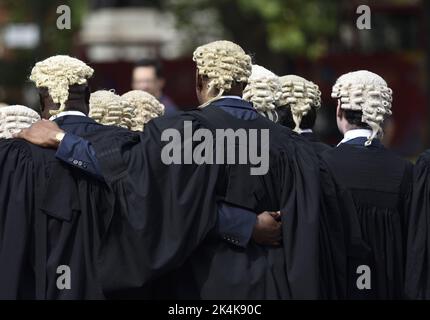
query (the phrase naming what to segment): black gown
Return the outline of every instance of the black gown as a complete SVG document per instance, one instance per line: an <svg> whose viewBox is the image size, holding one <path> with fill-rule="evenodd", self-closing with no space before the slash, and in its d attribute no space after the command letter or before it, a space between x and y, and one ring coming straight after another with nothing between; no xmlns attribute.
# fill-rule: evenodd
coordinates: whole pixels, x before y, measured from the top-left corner
<svg viewBox="0 0 430 320"><path fill-rule="evenodd" d="M145 182L146 190L140 187L112 191L107 185L56 159L54 150L43 149L20 140L0 141L0 158L2 183L0 190L1 207L0 216L1 235L0 242L0 281L0 297L9 299L22 298L53 299L103 299L111 295L110 285L117 289L127 289L140 288L163 271L178 266L214 226L216 219L214 200L217 172L217 166L184 166L179 171L179 166L172 166L163 174L165 166L161 164L157 156L146 156L146 161L137 165L145 167ZM101 126L98 135L118 137L132 143L139 136L134 133ZM59 290L57 286L57 267L67 265L71 271L71 289ZM98 252L108 250L110 256L115 256L112 274L102 281L98 271L110 267ZM150 195L140 203L124 203L122 192L130 193L137 198L147 191ZM119 232L118 242L100 246L105 236ZM157 149L160 139L150 141L145 150L151 155ZM136 267L135 260L144 262L141 270L127 269L127 274L122 274L124 265ZM128 276L134 278L135 274L144 277L142 283L127 283ZM134 230L128 233L132 225L138 235L142 235L144 242L136 241ZM122 214L126 215L127 222L117 223ZM139 290L140 297L146 295L146 290ZM149 128L147 137L154 133ZM123 207L135 204L139 207ZM128 250L115 251L122 247Z"/></svg>
<svg viewBox="0 0 430 320"><path fill-rule="evenodd" d="M141 287L150 282L148 275L167 285L168 297L181 298L224 299L295 299L342 298L346 296L347 270L346 258L353 244L360 236L353 232L354 238L344 230L358 226L350 218L354 209L333 180L328 168L324 172L312 145L290 130L261 117L254 121L239 120L212 105L200 110L188 112L176 117L154 119L145 128L145 133L140 135L138 141L132 142L122 137L88 136L95 148L106 178L115 194L118 205L103 244L99 263L101 278L106 290L111 292ZM200 128L219 129L223 128L270 129L270 168L268 174L257 176L249 175L250 164L221 166L161 165L158 156L162 147L160 136L165 129L176 128L182 133L184 120L192 121L194 131ZM281 209L283 213L283 248L263 247L252 243L245 249L233 246L214 235L213 225L216 221L215 204L219 199L236 206L240 206L256 212ZM205 179L186 182L194 173L206 169ZM204 197L196 197L196 185L205 186L206 192ZM193 223L205 227L203 232L193 232ZM194 209L203 208L208 213L203 216ZM154 183L157 191L166 188L164 193L153 193ZM217 184L208 184L206 179L217 180ZM147 214L152 210L161 211L158 215ZM179 196L181 202L170 202ZM153 225L164 226L153 231ZM181 206L185 212L181 216ZM150 256L147 252L157 253Z"/></svg>
<svg viewBox="0 0 430 320"><path fill-rule="evenodd" d="M301 133L301 136L312 143L317 153L321 153L331 148L331 146L320 141L314 132L305 132Z"/></svg>
<svg viewBox="0 0 430 320"><path fill-rule="evenodd" d="M261 118L254 124L234 122L224 111L209 107L173 117L165 117L150 121L143 134L103 127L85 137L94 144L106 180L104 184L57 160L54 150L43 149L16 139L0 142L0 206L0 298L100 299L126 292L129 297L145 298L153 281L189 263L193 282L187 287L193 297L206 298L291 298L295 299L340 298L345 296L347 276L346 258L360 235L346 232L350 227L355 228L350 209L345 209L343 193L331 176L330 169L322 166L311 145L292 131ZM269 174L251 177L248 165L226 165L208 164L164 165L159 158L164 144L160 137L165 128L174 128L183 131L184 120L190 120L194 131L200 128L233 127L268 128L271 134ZM245 252L213 237L217 216L217 203L220 199L231 204L248 208L256 212L281 209L283 213L283 247L274 248L252 245ZM59 290L56 283L58 265L70 266L71 273L71 289Z"/></svg>
<svg viewBox="0 0 430 320"><path fill-rule="evenodd" d="M37 172L31 159L31 153L26 146L18 142L12 142L12 140L0 140L0 180L1 178L0 188L0 299L32 299L35 295L35 280L34 271L31 254L32 215L30 214L34 209L34 193L36 189L35 183Z"/></svg>
<svg viewBox="0 0 430 320"><path fill-rule="evenodd" d="M95 266L96 256L101 236L113 211L110 191L105 185L56 159L54 150L40 148L20 140L0 141L0 164L2 181L0 189L0 224L2 232L0 239L0 297L7 299L104 299L104 294L101 285L97 278ZM67 266L70 271L70 288L59 289L57 281L62 273L60 266Z"/></svg>
<svg viewBox="0 0 430 320"><path fill-rule="evenodd" d="M429 221L430 211L430 188L430 151L428 150L421 154L414 167L414 182L412 202L412 206L408 229L407 251L405 277L405 290L407 298L412 299L430 299L430 269L429 264L430 250L429 229L430 225Z"/></svg>
<svg viewBox="0 0 430 320"><path fill-rule="evenodd" d="M412 164L384 148L377 140L369 147L364 147L364 140L359 138L357 145L353 140L321 154L323 159L339 181L351 192L355 204L361 231L362 238L368 246L369 253L363 252L361 258L353 260L353 268L366 264L370 268L371 280L371 288L367 289L350 287L349 298L372 299L398 299L404 297L404 274L405 250L407 231L407 223L410 210L412 191ZM362 273L354 275L356 279ZM349 270L353 274L354 270Z"/></svg>

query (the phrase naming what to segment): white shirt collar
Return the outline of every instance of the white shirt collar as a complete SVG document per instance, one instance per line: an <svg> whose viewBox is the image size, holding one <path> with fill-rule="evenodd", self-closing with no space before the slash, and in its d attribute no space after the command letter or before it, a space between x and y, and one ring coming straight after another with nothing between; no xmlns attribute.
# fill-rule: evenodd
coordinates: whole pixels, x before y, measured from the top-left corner
<svg viewBox="0 0 430 320"><path fill-rule="evenodd" d="M309 129L300 129L300 134L305 133L313 133L313 130L308 128Z"/></svg>
<svg viewBox="0 0 430 320"><path fill-rule="evenodd" d="M228 98L235 99L243 100L242 97L238 96L230 95L226 95L228 96L221 96L220 99Z"/></svg>
<svg viewBox="0 0 430 320"><path fill-rule="evenodd" d="M49 118L50 121L52 121L58 118L69 115L79 116L83 116L86 117L86 116L83 112L77 111L63 111L58 114L54 115Z"/></svg>
<svg viewBox="0 0 430 320"><path fill-rule="evenodd" d="M353 129L346 132L345 131L344 137L339 143L337 146L351 140L359 137L363 137L368 138L372 135L372 131L368 129Z"/></svg>

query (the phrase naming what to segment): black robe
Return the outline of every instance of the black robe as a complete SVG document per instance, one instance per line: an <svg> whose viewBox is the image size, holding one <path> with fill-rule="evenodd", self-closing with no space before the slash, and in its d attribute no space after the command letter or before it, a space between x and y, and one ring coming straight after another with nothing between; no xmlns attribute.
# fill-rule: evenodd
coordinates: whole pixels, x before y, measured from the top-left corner
<svg viewBox="0 0 430 320"><path fill-rule="evenodd" d="M328 169L324 172L312 145L289 129L279 126L262 117L252 121L239 120L212 105L200 110L188 112L176 117L154 119L147 125L137 141L130 141L120 136L88 136L95 147L106 178L115 194L118 205L102 245L99 267L105 290L110 292L142 287L163 274L176 270L173 274L158 279L157 285L167 284L170 297L181 298L226 299L296 299L341 298L346 296L347 276L346 258L354 240L345 230L349 228L353 209L333 180ZM219 129L270 129L270 169L268 175L254 176L249 174L250 165L161 165L159 158L163 144L160 137L164 129L177 128L182 134L185 120L191 121L194 131L200 128ZM213 227L216 220L216 199L257 212L282 209L283 215L283 248L263 247L252 243L245 249L234 247L213 235ZM207 190L199 198L197 190ZM203 174L190 181L200 170ZM183 201L171 202L179 197ZM321 187L325 188L321 195Z"/></svg>
<svg viewBox="0 0 430 320"><path fill-rule="evenodd" d="M117 293L126 292L132 297L148 297L146 287L162 276L188 263L198 267L193 275L197 285L188 287L201 298L329 298L345 296L346 270L345 258L353 242L346 230L350 210L343 211L342 197L328 170L324 171L312 147L299 135L259 117L258 125L234 122L223 111L208 107L174 117L165 117L149 122L143 134L103 127L85 137L93 143L105 174L106 185L55 159L55 150L46 150L18 140L0 141L1 188L0 235L0 297L8 298L68 299L118 297ZM249 165L225 165L207 164L165 165L160 160L161 151L165 143L160 140L164 129L175 128L183 132L184 120L191 121L193 129L227 127L268 128L271 133L269 174L262 176L250 176ZM217 217L217 202L221 200L256 211L281 209L283 213L283 248L269 248L253 245L244 252L212 237ZM71 289L59 290L56 283L58 265L70 266L71 273ZM224 268L231 263L235 269ZM205 247L209 251L198 254Z"/></svg>
<svg viewBox="0 0 430 320"><path fill-rule="evenodd" d="M304 132L300 134L300 135L312 143L314 148L317 153L321 153L331 148L331 146L320 141L314 132Z"/></svg>
<svg viewBox="0 0 430 320"><path fill-rule="evenodd" d="M144 162L136 164L144 168L145 178L136 182L138 186L122 185L123 189L114 189L115 193L104 184L56 159L54 151L40 148L19 140L1 141L0 148L1 175L5 178L0 191L2 200L1 226L5 233L1 239L0 256L3 257L0 270L7 286L0 286L0 296L5 298L72 299L102 299L117 290L139 288L139 298L147 292L141 288L162 272L179 266L215 225L216 219L215 190L218 174L216 165L165 166L159 160L161 138L151 139L159 133L148 128L145 136L150 142L145 144L146 155ZM92 135L118 137L132 144L139 136L131 132L104 127ZM58 290L56 281L59 276L56 271L59 265L67 265L71 271L71 290ZM136 199L146 193L150 194L141 202L125 202L123 193ZM111 267L115 270L109 276L100 281L99 270ZM32 273L19 272L19 267L34 270L35 277L26 281L21 279ZM104 249L117 258L112 266L104 259ZM133 278L136 273L144 279L137 283L127 283L128 276ZM123 266L143 266L143 269L129 269L123 274ZM100 242L106 234L108 244L100 247ZM25 295L20 293L28 283L30 287ZM137 233L143 237L142 243L134 238ZM118 238L109 235L120 233ZM123 216L128 220L118 222ZM143 265L139 265L136 261L144 261ZM119 242L108 242L113 238ZM128 248L122 252L117 248ZM107 178L114 174L114 169Z"/></svg>
<svg viewBox="0 0 430 320"><path fill-rule="evenodd" d="M101 235L113 210L110 192L107 186L56 159L54 150L40 148L20 140L0 141L0 173L2 180L0 191L0 224L2 232L0 239L0 297L8 299L103 299L104 295L96 274L95 261ZM64 272L61 266L67 266L70 271L70 289L60 289L56 282Z"/></svg>
<svg viewBox="0 0 430 320"><path fill-rule="evenodd" d="M404 297L404 279L405 245L407 233L407 223L410 210L412 191L412 164L387 150L376 140L371 147L364 147L365 138L359 145L345 143L323 153L322 157L338 181L351 192L355 204L361 231L361 235L369 250L368 255L364 251L360 258L353 260L352 265L353 269L362 265L369 266L371 273L371 289L361 289L350 287L349 297L364 299L398 299ZM354 275L357 280L362 273ZM350 270L352 276L355 270Z"/></svg>
<svg viewBox="0 0 430 320"><path fill-rule="evenodd" d="M31 153L25 145L16 141L0 139L0 177L1 181L0 186L0 299L32 299L35 295L35 279L32 258L32 251L31 240L32 230L31 226L33 221L31 213L34 209L34 193L36 189L35 181L37 177L37 172L32 161Z"/></svg>
<svg viewBox="0 0 430 320"><path fill-rule="evenodd" d="M430 269L429 265L430 251L430 239L429 241L430 219L430 190L430 151L428 150L421 154L414 167L414 182L411 213L408 228L407 253L406 259L405 282L405 290L407 298L412 299L430 299Z"/></svg>

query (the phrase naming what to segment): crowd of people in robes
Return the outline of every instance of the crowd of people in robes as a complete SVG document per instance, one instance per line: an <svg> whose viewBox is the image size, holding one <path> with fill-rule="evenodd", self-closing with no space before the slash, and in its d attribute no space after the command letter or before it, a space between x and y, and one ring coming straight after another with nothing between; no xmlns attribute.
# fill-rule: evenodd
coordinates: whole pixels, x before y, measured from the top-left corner
<svg viewBox="0 0 430 320"><path fill-rule="evenodd" d="M322 101L318 85L297 75L279 76L264 67L252 63L251 57L237 44L227 41L215 41L199 47L192 53L196 66L196 93L200 105L191 110L179 112L161 90L160 66L141 60L133 71L133 90L120 96L108 89L91 92L88 82L95 71L83 61L64 55L50 57L35 64L29 77L39 91L40 113L22 105L0 106L0 299L425 299L430 298L429 234L430 198L430 151L423 152L415 166L382 145L384 121L391 115L393 93L382 76L366 70L352 71L339 77L333 85L331 96L338 102L334 119L343 138L337 146L330 146L319 140L313 129ZM261 174L253 174L256 164L250 159L241 159L243 149L268 158L267 170ZM179 161L165 162L162 156L166 149L180 154ZM212 141L203 132L231 132L233 139L211 135ZM207 160L210 154L220 161L191 161L196 154ZM199 139L190 139L188 132L202 132ZM177 138L165 139L172 130L179 133ZM234 155L228 153L232 144L236 149ZM265 132L269 134L269 141L262 139Z"/></svg>

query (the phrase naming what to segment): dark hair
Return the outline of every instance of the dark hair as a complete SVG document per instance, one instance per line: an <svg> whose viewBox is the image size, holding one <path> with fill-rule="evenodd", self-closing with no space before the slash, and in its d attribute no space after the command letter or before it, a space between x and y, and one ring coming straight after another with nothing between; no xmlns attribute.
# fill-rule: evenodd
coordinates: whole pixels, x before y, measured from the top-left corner
<svg viewBox="0 0 430 320"><path fill-rule="evenodd" d="M163 76L163 66L160 60L156 59L152 59L144 58L146 59L142 59L136 62L134 68L141 67L152 67L156 70L155 71L157 78L162 78Z"/></svg>
<svg viewBox="0 0 430 320"><path fill-rule="evenodd" d="M275 109L278 115L278 123L282 125L290 128L293 129L295 128L295 122L294 122L291 110L292 109L288 106L281 106ZM317 114L316 110L313 106L303 118L302 116L302 120L300 124L300 128L303 129L311 129L314 127L316 119Z"/></svg>
<svg viewBox="0 0 430 320"><path fill-rule="evenodd" d="M66 102L66 106L65 111L80 111L88 115L89 108L89 104L90 94L91 93L90 88L88 84L84 84L80 85L76 84L69 87L69 94L68 99ZM45 105L44 104L43 98L49 96L49 92L47 88L41 87L39 90L39 97L41 106Z"/></svg>
<svg viewBox="0 0 430 320"><path fill-rule="evenodd" d="M362 113L361 111L353 110L349 110L341 109L341 111L343 115L348 122L349 124L354 125L360 128L370 128L369 125L363 122L362 121Z"/></svg>

